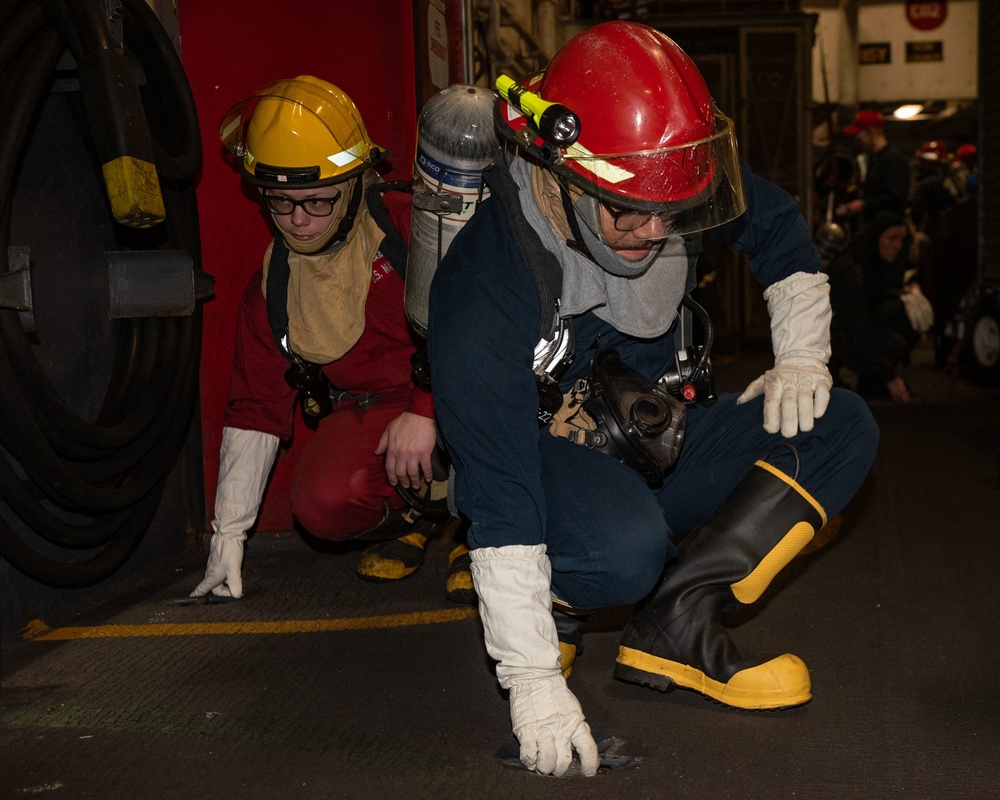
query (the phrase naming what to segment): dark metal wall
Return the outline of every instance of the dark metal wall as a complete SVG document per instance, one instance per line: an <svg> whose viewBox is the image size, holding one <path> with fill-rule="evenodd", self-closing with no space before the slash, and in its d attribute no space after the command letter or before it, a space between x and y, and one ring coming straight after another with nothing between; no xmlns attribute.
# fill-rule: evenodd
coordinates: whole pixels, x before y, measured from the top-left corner
<svg viewBox="0 0 1000 800"><path fill-rule="evenodd" d="M757 173L785 189L797 199L808 219L811 209L811 151L809 135L812 125L811 97L812 93L811 53L816 17L810 14L789 12L778 14L729 15L720 14L692 16L676 14L642 20L663 31L680 44L699 66L719 107L736 121L741 154L749 160Z"/></svg>
<svg viewBox="0 0 1000 800"><path fill-rule="evenodd" d="M811 131L813 126L811 54L816 18L813 14L762 8L751 14L744 9L716 9L715 13L654 15L643 21L661 30L680 44L698 65L718 106L735 121L740 152L756 173L783 188L798 201L806 220L812 220L813 208ZM706 241L706 250L698 265L704 286L699 299L707 306L715 325L716 348L719 353L738 352L746 345L769 341L769 319L759 286L749 273L743 256Z"/></svg>

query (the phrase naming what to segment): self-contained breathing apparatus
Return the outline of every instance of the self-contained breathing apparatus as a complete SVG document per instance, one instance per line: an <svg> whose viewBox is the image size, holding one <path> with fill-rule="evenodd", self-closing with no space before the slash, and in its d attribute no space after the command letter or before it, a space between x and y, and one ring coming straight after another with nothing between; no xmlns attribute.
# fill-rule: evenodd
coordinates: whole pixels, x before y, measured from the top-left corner
<svg viewBox="0 0 1000 800"><path fill-rule="evenodd" d="M593 361L591 378L581 378L564 398L560 393L558 383L573 358L573 337L570 322L560 319L555 335L536 346L535 374L539 392L539 425L550 425L550 432L607 454L638 471L652 486L661 482L680 454L686 429L687 406L697 403L710 404L717 398L710 362L713 328L707 312L688 294L682 302L687 312L698 319L704 331L705 344L678 347L673 365L656 383L627 366L615 349L599 350ZM690 339L689 331L682 330L681 339Z"/></svg>
<svg viewBox="0 0 1000 800"><path fill-rule="evenodd" d="M592 364L592 377L580 379L564 398L558 384L574 358L575 346L571 321L560 318L557 307L555 331L536 346L533 365L539 397L538 423L554 434L606 453L638 471L651 484L659 483L679 456L686 427L686 407L694 403L712 403L716 397L710 362L713 328L707 313L688 293L684 298L674 365L655 383L626 365L615 350L599 351ZM562 104L548 102L526 87L502 75L496 83L500 97L525 116L525 126L517 135L518 144L542 162L551 166L561 162L561 149L572 145L580 135L580 120L574 112ZM706 344L694 347L688 326L692 315L702 324ZM566 215L572 226L576 218L565 193Z"/></svg>
<svg viewBox="0 0 1000 800"><path fill-rule="evenodd" d="M412 227L406 273L405 306L408 320L421 336L426 335L430 285L436 270L454 238L490 193L483 179L483 170L494 160L499 145L492 122L495 93L477 86L456 84L437 93L427 101L420 115L414 165Z"/></svg>
<svg viewBox="0 0 1000 800"><path fill-rule="evenodd" d="M491 121L496 94L474 85L456 84L440 91L428 100L420 114L414 162L411 236L406 260L404 304L409 322L420 336L426 336L430 286L439 265L454 238L490 193L483 179L483 170L494 160L499 144ZM426 518L436 520L447 516L450 461L440 443L431 454L433 481L421 490L397 487L399 494ZM413 377L418 385L431 388L431 376L425 347L418 347L411 357Z"/></svg>
<svg viewBox="0 0 1000 800"><path fill-rule="evenodd" d="M490 91L474 85L456 84L442 90L429 99L420 114L414 163L412 227L406 264L404 305L409 322L420 336L426 336L430 286L439 265L454 238L490 193L483 177L483 171L494 159L499 145L492 123L492 116L496 95ZM419 385L430 387L430 373L426 348L420 346L411 357L414 381Z"/></svg>
<svg viewBox="0 0 1000 800"><path fill-rule="evenodd" d="M332 387L320 364L302 358L288 346L288 319L286 303L289 267L287 246L278 234L273 241L268 276L267 311L272 332L279 349L290 364L284 376L287 383L298 392L298 400L304 423L314 431L322 419L333 411L334 405L345 400L353 400L365 411L377 397L374 393L352 394ZM369 209L386 236L380 248L393 265L405 263L405 243L388 220L388 215L381 202L381 192L389 188L400 188L399 184L375 184L366 192Z"/></svg>
<svg viewBox="0 0 1000 800"><path fill-rule="evenodd" d="M638 471L651 485L661 481L667 469L675 463L682 445L686 428L686 409L684 404L657 384L652 383L624 364L616 350L601 350L594 359L588 399L584 403L584 408L597 422L597 433L601 438L594 446Z"/></svg>

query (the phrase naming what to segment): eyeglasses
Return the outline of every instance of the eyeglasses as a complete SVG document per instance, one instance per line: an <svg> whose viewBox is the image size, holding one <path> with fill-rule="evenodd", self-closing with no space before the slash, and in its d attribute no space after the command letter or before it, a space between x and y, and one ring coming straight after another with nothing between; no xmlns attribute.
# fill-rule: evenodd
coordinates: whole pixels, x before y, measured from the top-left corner
<svg viewBox="0 0 1000 800"><path fill-rule="evenodd" d="M341 196L341 192L339 190L334 197L316 197L303 200L295 200L286 196L265 194L262 198L264 205L274 214L283 216L292 214L296 207L301 207L306 214L313 217L326 217L331 215Z"/></svg>
<svg viewBox="0 0 1000 800"><path fill-rule="evenodd" d="M627 209L619 209L602 202L602 206L612 218L615 229L621 232L632 232L645 226L654 216L658 217L665 226L669 226L674 214L665 210L652 212Z"/></svg>

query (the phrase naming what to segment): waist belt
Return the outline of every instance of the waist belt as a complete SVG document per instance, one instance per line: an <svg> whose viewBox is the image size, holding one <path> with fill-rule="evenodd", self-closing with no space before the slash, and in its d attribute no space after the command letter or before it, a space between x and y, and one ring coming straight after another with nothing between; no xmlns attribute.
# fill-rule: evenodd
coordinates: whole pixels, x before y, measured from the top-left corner
<svg viewBox="0 0 1000 800"><path fill-rule="evenodd" d="M358 404L362 411L366 411L379 396L377 393L352 394L348 392L331 388L329 393L332 404L336 404L348 400L352 400Z"/></svg>
<svg viewBox="0 0 1000 800"><path fill-rule="evenodd" d="M294 354L290 354L291 364L285 375L286 380L298 393L304 419L308 427L316 429L320 420L332 412L334 405L346 400L354 400L364 413L379 396L375 393L354 394L333 388L320 365L302 359Z"/></svg>

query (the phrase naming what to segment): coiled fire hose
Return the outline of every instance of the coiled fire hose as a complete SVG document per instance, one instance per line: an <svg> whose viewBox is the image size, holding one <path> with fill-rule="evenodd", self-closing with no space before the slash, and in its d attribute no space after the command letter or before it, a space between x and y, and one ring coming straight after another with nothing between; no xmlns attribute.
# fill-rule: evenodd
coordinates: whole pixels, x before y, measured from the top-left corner
<svg viewBox="0 0 1000 800"><path fill-rule="evenodd" d="M211 279L200 271L200 247L194 184L201 157L197 116L191 90L171 40L144 0L1 0L0 15L0 213L0 555L33 580L56 587L79 588L107 578L124 563L149 528L170 474L191 428L196 397L201 331L199 300L210 293ZM113 346L96 354L111 377L96 413L83 415L63 398L40 359L31 286L31 274L48 266L32 261L32 239L45 237L47 248L58 247L58 226L18 231L12 214L25 157L44 106L57 100L67 105L93 162L95 182L103 181L113 245L94 271L96 279L108 283L110 309L93 309Z"/></svg>

